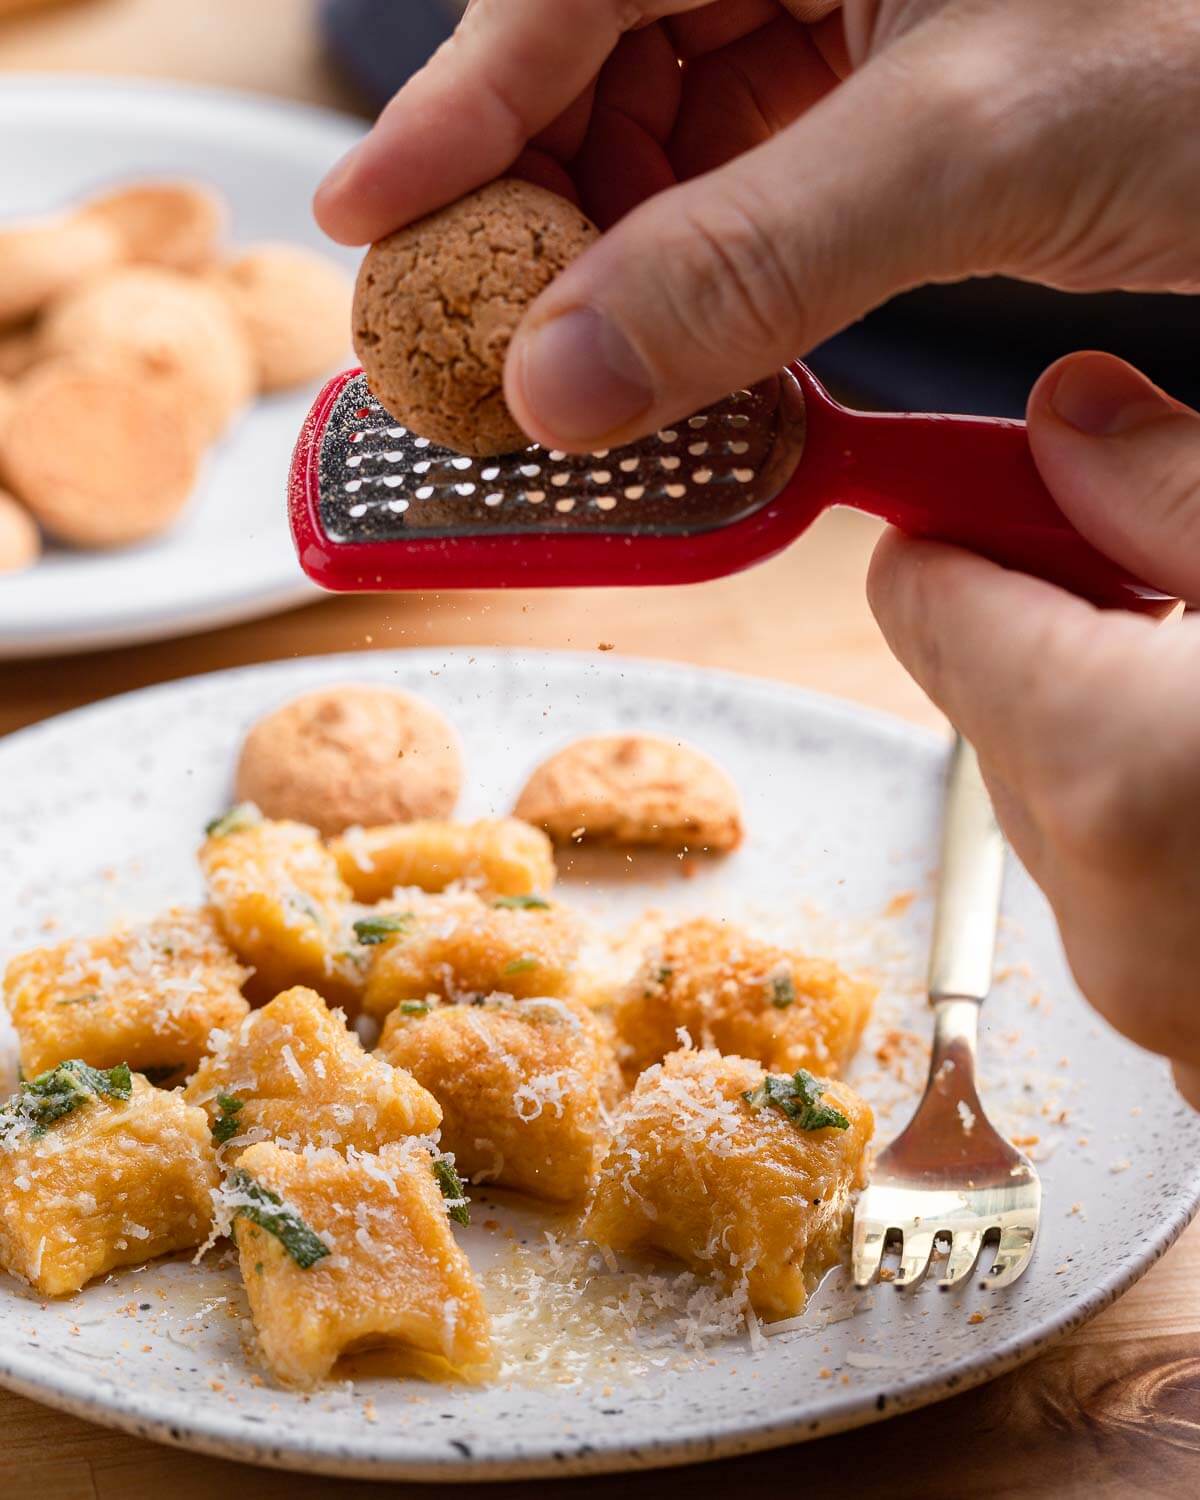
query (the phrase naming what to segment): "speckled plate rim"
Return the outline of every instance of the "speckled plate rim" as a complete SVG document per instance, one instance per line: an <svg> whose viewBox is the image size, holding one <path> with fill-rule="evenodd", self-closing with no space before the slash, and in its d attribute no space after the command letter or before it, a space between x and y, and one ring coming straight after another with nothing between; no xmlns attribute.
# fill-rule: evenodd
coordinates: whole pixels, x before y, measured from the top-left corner
<svg viewBox="0 0 1200 1500"><path fill-rule="evenodd" d="M1162 1205L1156 1231L1133 1252L1115 1261L1086 1295L1066 1300L1060 1313L1017 1331L982 1358L964 1357L928 1376L914 1375L886 1397L831 1394L824 1417L731 1418L705 1430L684 1428L647 1444L605 1440L504 1460L486 1458L422 1460L387 1452L387 1433L375 1434L379 1452L368 1458L355 1454L278 1447L265 1434L260 1442L232 1436L216 1412L201 1411L193 1420L162 1419L155 1400L125 1388L105 1390L104 1380L66 1370L52 1382L34 1372L19 1351L0 1349L0 1383L21 1395L102 1425L189 1450L285 1470L349 1478L454 1483L610 1473L674 1466L742 1455L864 1426L969 1390L1015 1368L1111 1305L1168 1251L1200 1209L1200 1165ZM598 666L589 653L565 651L510 651L458 645L453 648L344 653L251 665L162 683L65 713L0 739L0 775L8 747L82 728L122 713L128 703L183 696L195 687L269 671L278 683L307 674L317 664L335 674L394 660L415 671L441 666L450 657L471 655L480 666L514 660ZM930 751L942 744L937 734L878 711L780 682L739 673L642 658L619 657L598 667L679 684L719 684L778 703L781 699L830 725L842 724Z"/></svg>

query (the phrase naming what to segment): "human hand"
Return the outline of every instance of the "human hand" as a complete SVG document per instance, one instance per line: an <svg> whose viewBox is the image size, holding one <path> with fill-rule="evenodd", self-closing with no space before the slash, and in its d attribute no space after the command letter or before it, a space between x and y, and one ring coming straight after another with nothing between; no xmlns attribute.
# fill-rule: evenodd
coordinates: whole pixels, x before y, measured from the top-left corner
<svg viewBox="0 0 1200 1500"><path fill-rule="evenodd" d="M511 169L576 198L608 232L543 294L512 341L505 394L518 421L544 445L581 451L628 441L773 371L904 287L998 271L1073 289L1200 289L1194 246L1200 231L1196 135L1180 123L1194 115L1200 63L1200 23L1193 0L1129 0L1120 6L1073 0L817 0L474 0L456 35L387 107L370 136L329 177L317 196L318 218L335 239L365 243Z"/></svg>
<svg viewBox="0 0 1200 1500"><path fill-rule="evenodd" d="M1102 612L1050 586L942 544L912 541L892 531L878 545L868 582L872 607L896 656L977 748L999 819L1019 856L1051 902L1078 985L1102 1014L1133 1041L1172 1059L1179 1088L1200 1109L1200 622L1199 615L1160 627L1143 616ZM1035 385L1028 411L1030 444L1042 476L1067 517L1094 545L1142 576L1153 576L1184 598L1200 599L1200 415L1170 400L1130 367L1110 356L1086 352L1058 361Z"/></svg>

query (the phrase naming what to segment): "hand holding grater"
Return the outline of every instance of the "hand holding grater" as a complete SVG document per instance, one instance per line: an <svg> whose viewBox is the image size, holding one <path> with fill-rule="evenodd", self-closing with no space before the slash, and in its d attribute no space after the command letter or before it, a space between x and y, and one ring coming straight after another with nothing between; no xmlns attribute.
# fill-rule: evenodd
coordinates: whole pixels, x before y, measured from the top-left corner
<svg viewBox="0 0 1200 1500"><path fill-rule="evenodd" d="M784 549L829 506L848 506L892 523L909 535L956 543L1003 565L1046 579L1103 606L1138 608L1170 597L1130 576L1085 541L1060 511L1036 472L1023 422L995 418L857 412L837 404L798 361L775 376L631 445L583 456L533 446L496 458L471 458L440 447L400 425L372 396L361 371L344 372L325 385L307 419L293 455L289 491L290 523L302 567L319 585L337 591L666 584L695 582L739 571Z"/></svg>

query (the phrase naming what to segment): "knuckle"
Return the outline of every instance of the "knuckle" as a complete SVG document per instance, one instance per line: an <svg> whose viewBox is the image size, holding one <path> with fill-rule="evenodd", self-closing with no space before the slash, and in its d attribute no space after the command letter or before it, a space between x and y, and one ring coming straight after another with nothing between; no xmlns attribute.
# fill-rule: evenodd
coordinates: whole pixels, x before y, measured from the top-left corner
<svg viewBox="0 0 1200 1500"><path fill-rule="evenodd" d="M804 345L804 331L810 321L796 280L754 204L729 195L698 209L687 207L675 221L664 265L673 268L665 280L679 300L673 311L683 330L710 353L721 357L766 355L782 346Z"/></svg>

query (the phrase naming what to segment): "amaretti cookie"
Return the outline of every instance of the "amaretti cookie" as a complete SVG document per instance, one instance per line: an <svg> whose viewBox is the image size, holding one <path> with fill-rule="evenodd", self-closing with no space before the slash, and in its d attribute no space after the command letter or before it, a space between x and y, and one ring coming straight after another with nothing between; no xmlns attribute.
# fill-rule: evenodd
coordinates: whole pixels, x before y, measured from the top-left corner
<svg viewBox="0 0 1200 1500"><path fill-rule="evenodd" d="M226 226L227 210L218 194L194 181L147 181L121 186L87 200L79 216L88 221L105 225L116 235L123 260L139 263L155 264L182 271L196 271L214 261Z"/></svg>
<svg viewBox="0 0 1200 1500"><path fill-rule="evenodd" d="M213 283L226 298L249 341L261 390L270 391L309 381L344 363L349 346L348 320L351 306L351 284L338 266L326 258L304 248L285 244L264 244L250 248L213 272Z"/></svg>
<svg viewBox="0 0 1200 1500"><path fill-rule="evenodd" d="M0 429L0 480L25 504L48 533L63 542L86 547L109 547L133 542L163 530L184 507L196 479L202 452L200 434L188 412L154 383L142 381L126 371L83 362L56 360L37 368L15 388L10 413Z"/></svg>
<svg viewBox="0 0 1200 1500"><path fill-rule="evenodd" d="M4 490L0 490L0 575L19 572L35 563L41 552L40 535L31 515L15 498ZM3 400L0 395L0 413Z"/></svg>
<svg viewBox="0 0 1200 1500"><path fill-rule="evenodd" d="M517 179L501 179L375 243L366 254L356 284L353 319L354 345L373 393L392 415L416 433L467 455L494 455L526 447L530 441L509 412L503 393L504 364L511 337L528 307L569 262L597 238L598 231L580 211L560 196Z"/></svg>
<svg viewBox="0 0 1200 1500"><path fill-rule="evenodd" d="M725 772L703 753L685 744L644 733L589 737L575 741L536 768L516 801L515 816L542 828L557 842L588 841L721 852L736 848L743 836L739 792Z"/></svg>
<svg viewBox="0 0 1200 1500"><path fill-rule="evenodd" d="M0 324L18 321L38 313L48 301L83 278L118 263L121 253L120 242L110 226L101 221L66 216L18 223L0 230Z"/></svg>
<svg viewBox="0 0 1200 1500"><path fill-rule="evenodd" d="M254 392L254 373L248 341L223 298L204 282L158 266L128 266L94 278L56 300L47 312L41 331L41 346L48 355L67 355L123 362L145 391L156 387L194 414L209 439L218 435Z"/></svg>
<svg viewBox="0 0 1200 1500"><path fill-rule="evenodd" d="M395 689L364 685L341 685L311 692L281 707L255 724L245 740L236 774L236 799L254 803L267 817L307 823L329 837L355 825L448 817L457 801L463 778L457 733L439 711L416 696Z"/></svg>

